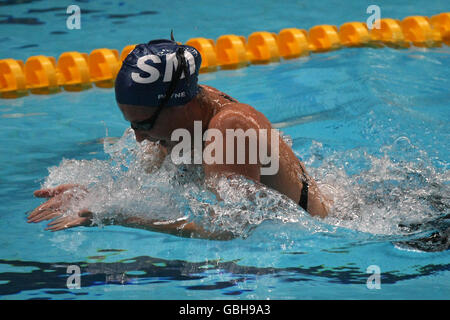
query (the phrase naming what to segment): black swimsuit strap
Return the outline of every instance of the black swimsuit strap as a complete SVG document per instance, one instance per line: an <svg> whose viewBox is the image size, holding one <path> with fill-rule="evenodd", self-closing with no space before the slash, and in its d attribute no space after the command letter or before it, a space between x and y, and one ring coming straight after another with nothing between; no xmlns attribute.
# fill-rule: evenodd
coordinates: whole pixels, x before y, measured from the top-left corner
<svg viewBox="0 0 450 320"><path fill-rule="evenodd" d="M300 195L299 205L306 211L307 211L308 199L308 187L309 189L308 183L305 179L302 183L301 196Z"/></svg>
<svg viewBox="0 0 450 320"><path fill-rule="evenodd" d="M226 99L232 102L236 102L238 101L234 99L227 95L223 93L222 93L219 95Z"/></svg>
<svg viewBox="0 0 450 320"><path fill-rule="evenodd" d="M308 191L309 187L308 180L306 176L305 172L302 166L300 166L302 171L303 178L302 185L301 194L299 202L300 207L301 207L306 211L307 211L308 199Z"/></svg>

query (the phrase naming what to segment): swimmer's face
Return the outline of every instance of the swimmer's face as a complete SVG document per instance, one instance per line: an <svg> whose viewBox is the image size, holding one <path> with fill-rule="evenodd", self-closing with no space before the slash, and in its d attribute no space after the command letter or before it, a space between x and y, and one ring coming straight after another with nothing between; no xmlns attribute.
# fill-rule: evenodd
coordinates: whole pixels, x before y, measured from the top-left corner
<svg viewBox="0 0 450 320"><path fill-rule="evenodd" d="M136 140L140 142L147 140L154 142L160 141L161 144L169 148L172 147L178 143L178 141L171 141L171 135L173 131L179 128L189 129L186 127L189 117L189 112L186 111L188 105L181 105L183 106L167 107L162 109L153 127L149 130L135 130ZM158 107L147 107L122 104L118 104L125 118L129 122L140 122L148 119L152 117L156 111Z"/></svg>

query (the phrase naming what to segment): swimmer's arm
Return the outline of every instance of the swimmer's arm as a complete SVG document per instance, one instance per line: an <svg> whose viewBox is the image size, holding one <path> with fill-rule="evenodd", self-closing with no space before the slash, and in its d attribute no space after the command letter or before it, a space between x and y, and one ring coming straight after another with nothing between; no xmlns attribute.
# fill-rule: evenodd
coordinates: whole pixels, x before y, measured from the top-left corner
<svg viewBox="0 0 450 320"><path fill-rule="evenodd" d="M204 169L206 177L211 178L222 176L229 178L241 176L251 179L257 184L261 183L261 171L262 165L259 158L258 163L251 163L248 156L250 152L249 142L246 142L244 150L239 150L245 152L245 164L239 164L237 160L238 149L236 143L229 143L234 146L234 160L231 164L227 159L227 129L241 129L245 132L248 130L266 130L267 134L267 150L272 150L271 143L272 127L269 120L261 113L244 104L238 103L235 107L223 110L214 116L210 121L208 129L214 129L221 132L223 139L223 144L222 158L220 163L205 164ZM323 218L327 216L331 205L331 201L324 198L321 193L315 181L309 176L308 213L314 216L318 215ZM252 194L243 189L237 184L236 189L244 195ZM210 189L219 199L217 191L211 186ZM297 159L290 148L287 149L292 155L292 159ZM212 143L207 136L206 147ZM293 195L286 194L292 199L297 201ZM303 171L307 174L303 164L302 165ZM284 189L290 189L290 187L284 186ZM279 155L272 155L275 157Z"/></svg>
<svg viewBox="0 0 450 320"><path fill-rule="evenodd" d="M197 238L217 240L230 240L234 238L234 235L230 232L223 231L221 232L215 232L209 231L193 222L190 222L185 219L180 219L173 221L163 221L141 217L134 217L119 215L111 219L104 219L102 222L103 225L118 225L128 227L148 230L157 232L161 232L183 237L192 238ZM92 221L93 213L86 210L78 212L80 213L75 216L62 216L49 223L49 224L46 230L58 231L79 226L93 227ZM54 216L49 217L54 219Z"/></svg>
<svg viewBox="0 0 450 320"><path fill-rule="evenodd" d="M174 221L161 221L140 217L123 217L117 220L112 224L128 227L143 229L152 231L161 232L183 237L192 238L197 238L217 240L230 240L234 238L233 233L224 231L220 232L212 232L207 230L193 222L189 222L185 219L178 219Z"/></svg>
<svg viewBox="0 0 450 320"><path fill-rule="evenodd" d="M270 142L270 131L271 127L270 123L262 114L258 113L249 106L240 103L235 105L235 108L230 108L222 111L215 115L211 120L208 127L208 132L219 131L222 137L222 160L217 155L214 162L210 164L204 164L204 170L207 178L211 178L219 176L224 176L228 177L235 176L244 176L256 182L260 182L261 174L261 165L258 159L257 163L251 163L249 158L250 148L248 140L246 139L244 150L238 149L236 141L228 141L229 137L227 134L227 129L238 130L242 130L246 132L249 130L255 130L257 133L259 129L266 129L269 136L267 137ZM245 164L238 163L238 152L244 152L245 158ZM205 144L205 148L215 141L208 134ZM227 152L233 152L234 158L231 164L227 156ZM235 150L228 150L227 145L233 145ZM217 194L213 188L211 188L213 192Z"/></svg>
<svg viewBox="0 0 450 320"><path fill-rule="evenodd" d="M154 219L139 217L124 217L119 215L112 219L106 219L102 221L102 225L117 225L134 228L143 229L151 231L166 233L182 237L191 238L198 238L216 240L230 240L234 238L234 235L230 232L225 231L219 232L215 232L209 231L193 222L189 222L185 219L179 219L175 221L161 221ZM93 214L85 209L75 216L62 216L49 223L49 224L46 230L58 231L79 226L93 227L92 220ZM42 219L36 222L48 219ZM52 216L49 218L53 218L56 216Z"/></svg>

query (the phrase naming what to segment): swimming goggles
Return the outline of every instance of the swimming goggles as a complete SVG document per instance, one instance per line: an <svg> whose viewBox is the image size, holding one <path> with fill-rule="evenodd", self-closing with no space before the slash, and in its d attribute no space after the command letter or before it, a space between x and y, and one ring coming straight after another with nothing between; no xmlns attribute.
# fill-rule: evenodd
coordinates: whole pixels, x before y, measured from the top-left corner
<svg viewBox="0 0 450 320"><path fill-rule="evenodd" d="M174 75L165 96L158 107L154 114L149 118L142 121L136 122L130 122L132 130L137 130L148 131L152 129L162 109L164 108L174 92L181 77L182 72L184 71L187 81L189 81L188 75L188 71L186 60L184 54L184 47L179 47L176 52L176 56L178 64Z"/></svg>

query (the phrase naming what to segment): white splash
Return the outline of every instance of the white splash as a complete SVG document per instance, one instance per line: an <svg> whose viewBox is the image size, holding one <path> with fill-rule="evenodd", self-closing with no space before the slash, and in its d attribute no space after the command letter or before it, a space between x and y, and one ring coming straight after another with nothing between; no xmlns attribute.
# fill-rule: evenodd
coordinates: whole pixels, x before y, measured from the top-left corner
<svg viewBox="0 0 450 320"><path fill-rule="evenodd" d="M69 204L66 214L74 214L84 207L94 213L94 223L101 226L104 219L113 218L118 214L133 216L144 216L162 220L169 220L186 217L212 230L228 230L241 237L247 237L249 232L264 221L270 220L285 223L291 223L308 232L334 232L338 226L375 235L404 235L412 233L403 226L436 217L449 211L450 205L447 166L439 170L434 167L425 153L411 144L407 138L399 138L392 145L382 148L380 157L368 154L365 150L352 150L325 156L321 143L313 143L312 157L306 163L310 173L317 181L321 190L335 201L331 214L324 220L310 217L297 204L278 192L243 178L205 180L201 166L191 165L176 166L161 152L158 145L150 142L137 143L133 131L129 128L115 144L105 139L104 150L110 156L110 160L63 160L59 166L51 168L43 187L52 187L67 183L77 183L88 188L87 194L82 194ZM215 186L215 193L211 192L211 183Z"/></svg>
<svg viewBox="0 0 450 320"><path fill-rule="evenodd" d="M447 165L440 169L435 168L426 153L415 146L405 137L400 137L392 145L381 148L381 156L374 156L369 154L364 150L351 150L329 156L317 167L319 157L311 158L307 165L320 186L321 190L325 190L334 200L332 211L325 221L336 226L348 228L373 234L388 235L404 235L412 232L408 225L420 224L437 218L449 213L450 206L449 173ZM316 143L312 147L317 149L314 153L320 155L321 145Z"/></svg>

